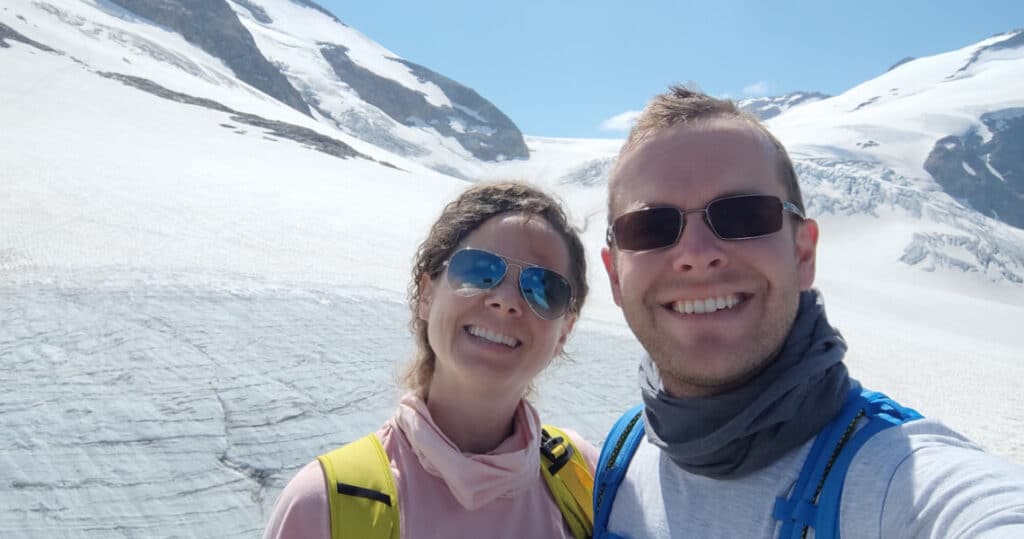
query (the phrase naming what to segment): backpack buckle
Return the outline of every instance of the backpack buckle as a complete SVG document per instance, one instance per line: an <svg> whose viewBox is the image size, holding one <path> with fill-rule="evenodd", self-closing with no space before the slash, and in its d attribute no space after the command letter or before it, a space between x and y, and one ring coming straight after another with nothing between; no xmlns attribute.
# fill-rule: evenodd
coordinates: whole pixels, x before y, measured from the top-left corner
<svg viewBox="0 0 1024 539"><path fill-rule="evenodd" d="M568 463L573 454L573 449L571 445L567 444L561 436L551 437L546 430L542 431L541 450L542 456L552 463L548 466L548 470L551 475L557 474L564 465Z"/></svg>

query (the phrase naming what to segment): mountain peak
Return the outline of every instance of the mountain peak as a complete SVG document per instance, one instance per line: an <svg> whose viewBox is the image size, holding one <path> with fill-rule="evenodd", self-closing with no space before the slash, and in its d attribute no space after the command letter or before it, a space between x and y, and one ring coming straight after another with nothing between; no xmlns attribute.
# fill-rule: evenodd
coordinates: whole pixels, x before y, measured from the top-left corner
<svg viewBox="0 0 1024 539"><path fill-rule="evenodd" d="M795 107L829 98L829 95L818 92L797 91L775 96L748 98L736 102L739 108L757 117L763 121L777 116Z"/></svg>

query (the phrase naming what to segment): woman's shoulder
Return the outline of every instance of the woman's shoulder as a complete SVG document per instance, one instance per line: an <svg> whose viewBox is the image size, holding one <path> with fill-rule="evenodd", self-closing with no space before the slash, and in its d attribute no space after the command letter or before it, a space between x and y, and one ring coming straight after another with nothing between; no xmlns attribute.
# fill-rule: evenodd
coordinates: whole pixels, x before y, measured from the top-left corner
<svg viewBox="0 0 1024 539"><path fill-rule="evenodd" d="M298 471L281 492L274 506L264 534L265 539L315 538L320 537L327 539L330 537L330 518L329 503L322 469L319 461L313 460Z"/></svg>
<svg viewBox="0 0 1024 539"><path fill-rule="evenodd" d="M264 535L264 539L319 538L330 539L330 506L323 467L318 459L314 459L299 470L291 479L279 495L271 514ZM390 461L393 451L393 446L401 442L393 421L389 421L373 434L380 440Z"/></svg>

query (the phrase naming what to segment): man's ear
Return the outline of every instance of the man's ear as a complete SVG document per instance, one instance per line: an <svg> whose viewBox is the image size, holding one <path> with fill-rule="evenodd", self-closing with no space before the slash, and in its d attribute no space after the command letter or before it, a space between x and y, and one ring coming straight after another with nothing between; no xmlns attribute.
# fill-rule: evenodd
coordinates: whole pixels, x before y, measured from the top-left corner
<svg viewBox="0 0 1024 539"><path fill-rule="evenodd" d="M815 220L808 218L799 223L795 240L795 252L797 259L797 268L800 290L810 289L814 282L816 266L816 248L819 236L819 229Z"/></svg>
<svg viewBox="0 0 1024 539"><path fill-rule="evenodd" d="M426 272L420 276L419 283L420 293L417 308L417 315L420 320L427 321L429 320L431 306L435 289L435 283Z"/></svg>
<svg viewBox="0 0 1024 539"><path fill-rule="evenodd" d="M615 255L608 246L602 248L601 253L602 261L608 275L614 302L621 307L621 287L615 260Z"/></svg>

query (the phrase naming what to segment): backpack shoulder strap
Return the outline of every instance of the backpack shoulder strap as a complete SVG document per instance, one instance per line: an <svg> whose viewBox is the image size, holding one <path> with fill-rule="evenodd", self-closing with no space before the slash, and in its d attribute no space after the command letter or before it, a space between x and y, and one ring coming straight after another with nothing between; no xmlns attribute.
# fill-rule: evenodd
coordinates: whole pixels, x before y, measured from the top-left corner
<svg viewBox="0 0 1024 539"><path fill-rule="evenodd" d="M390 462L376 434L370 434L353 442L318 457L325 479L329 501L332 539L359 538L399 539L399 514L397 491L391 471Z"/></svg>
<svg viewBox="0 0 1024 539"><path fill-rule="evenodd" d="M917 411L899 404L881 393L864 390L858 387L851 390L840 412L818 435L805 461L795 485L788 499L780 497L776 500L773 517L782 522L779 538L802 537L808 528L814 528L816 539L839 537L839 516L843 486L849 466L857 452L871 437L881 431L922 417Z"/></svg>
<svg viewBox="0 0 1024 539"><path fill-rule="evenodd" d="M585 460L568 435L560 428L550 425L544 425L542 432L541 457L541 473L575 539L586 539L592 537L593 527L593 508L591 502L593 487L593 477Z"/></svg>
<svg viewBox="0 0 1024 539"><path fill-rule="evenodd" d="M603 444L596 473L594 496L595 517L594 522L594 539L606 537L608 521L617 490L625 475L631 460L644 435L644 423L642 419L644 404L639 404L629 410L615 423Z"/></svg>

